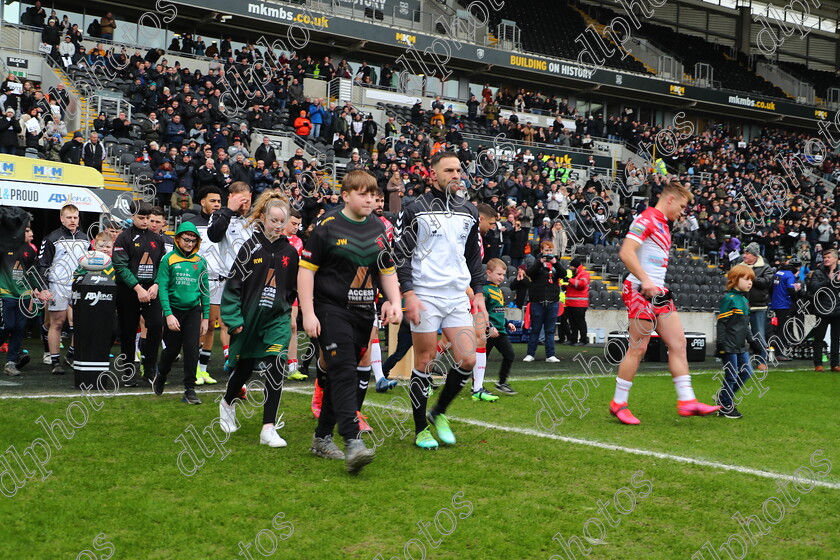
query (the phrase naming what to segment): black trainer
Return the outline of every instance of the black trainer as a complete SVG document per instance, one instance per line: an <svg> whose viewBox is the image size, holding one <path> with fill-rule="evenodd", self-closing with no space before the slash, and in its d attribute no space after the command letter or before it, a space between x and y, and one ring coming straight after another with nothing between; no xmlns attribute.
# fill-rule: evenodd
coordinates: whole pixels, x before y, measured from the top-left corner
<svg viewBox="0 0 840 560"><path fill-rule="evenodd" d="M24 350L18 360L16 366L19 370L23 368L30 362L31 358L28 351Z"/></svg>
<svg viewBox="0 0 840 560"><path fill-rule="evenodd" d="M194 405L202 404L202 402L197 396L193 388L187 388L184 393L182 398L182 402Z"/></svg>
<svg viewBox="0 0 840 560"><path fill-rule="evenodd" d="M54 375L64 375L65 371L63 367L60 363L57 363L53 365L51 372Z"/></svg>
<svg viewBox="0 0 840 560"><path fill-rule="evenodd" d="M152 381L153 390L156 396L161 396L164 391L165 380L165 376L162 375L158 369L155 376Z"/></svg>
<svg viewBox="0 0 840 560"><path fill-rule="evenodd" d="M512 396L518 394L517 392L510 387L508 383L498 383L498 381L495 385L496 389L500 392Z"/></svg>
<svg viewBox="0 0 840 560"><path fill-rule="evenodd" d="M727 410L722 407L717 413L719 417L723 417L731 419L738 419L742 418L742 414L733 406L732 408Z"/></svg>

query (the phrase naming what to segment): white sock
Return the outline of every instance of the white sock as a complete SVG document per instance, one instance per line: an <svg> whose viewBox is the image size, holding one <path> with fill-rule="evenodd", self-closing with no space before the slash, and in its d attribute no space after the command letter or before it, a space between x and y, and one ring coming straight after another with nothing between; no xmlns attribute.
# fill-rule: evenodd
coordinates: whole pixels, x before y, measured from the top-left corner
<svg viewBox="0 0 840 560"><path fill-rule="evenodd" d="M693 389L690 375L683 375L673 378L672 377L677 394L677 399L680 401L690 401L696 399Z"/></svg>
<svg viewBox="0 0 840 560"><path fill-rule="evenodd" d="M613 400L616 403L627 403L629 398L629 392L633 384L631 381L627 381L617 377L616 380L616 387Z"/></svg>
<svg viewBox="0 0 840 560"><path fill-rule="evenodd" d="M141 333L138 331L135 336L135 352L139 352L140 350L139 345L141 337Z"/></svg>
<svg viewBox="0 0 840 560"><path fill-rule="evenodd" d="M473 384L472 391L475 392L482 388L485 375L487 357L486 356L486 348L478 348L476 351L476 363L472 373L473 377Z"/></svg>
<svg viewBox="0 0 840 560"><path fill-rule="evenodd" d="M291 359L293 360L288 360L286 373L291 374L295 373L298 369L298 360L296 359Z"/></svg>
<svg viewBox="0 0 840 560"><path fill-rule="evenodd" d="M384 375L382 367L382 354L380 345L378 339L373 339L371 343L370 353L371 367L375 377L376 382L384 378Z"/></svg>

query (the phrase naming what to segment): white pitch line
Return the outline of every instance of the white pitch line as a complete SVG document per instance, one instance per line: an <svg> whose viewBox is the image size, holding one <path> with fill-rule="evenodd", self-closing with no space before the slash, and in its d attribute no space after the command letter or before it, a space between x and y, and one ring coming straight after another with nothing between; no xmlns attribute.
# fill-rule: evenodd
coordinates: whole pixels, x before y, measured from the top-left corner
<svg viewBox="0 0 840 560"><path fill-rule="evenodd" d="M454 416L450 416L450 419L479 427L488 428L505 432L514 433L591 447L643 456L669 460L676 462L714 468L776 480L783 480L791 482L801 481L801 479L788 475L746 467L676 455L643 449L611 444L599 441L546 433L531 429L493 424L482 421ZM0 396L0 399L55 398L82 397L80 393L73 394L25 395ZM827 482L814 479L814 485L831 489L840 490L840 483ZM310 395L312 391L297 387L285 387L284 392L306 395ZM379 408L392 410L405 413L410 411L369 401L367 405ZM127 393L118 393L112 396L138 396L155 395L151 390ZM204 394L221 392L221 388L217 390L201 390L195 392ZM182 391L172 391L163 393L167 395L179 395Z"/></svg>
<svg viewBox="0 0 840 560"><path fill-rule="evenodd" d="M592 440L545 433L531 429L493 424L482 421L454 416L449 416L450 419L466 423L474 426L538 437L580 445L673 461L746 474L777 480L783 480L791 482L801 481L801 479L793 476L746 467L687 457L643 449L629 447ZM814 485L837 490L840 490L840 483L827 482L814 479ZM368 401L367 405L405 413L410 411L399 408ZM283 389L294 393L305 394L312 393L300 388Z"/></svg>

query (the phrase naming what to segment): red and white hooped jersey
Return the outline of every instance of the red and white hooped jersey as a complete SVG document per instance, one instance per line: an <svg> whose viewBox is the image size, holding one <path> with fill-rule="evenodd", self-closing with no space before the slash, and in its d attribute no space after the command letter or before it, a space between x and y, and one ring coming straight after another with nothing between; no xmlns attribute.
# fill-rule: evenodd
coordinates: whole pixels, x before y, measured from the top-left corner
<svg viewBox="0 0 840 560"><path fill-rule="evenodd" d="M388 242L391 243L393 242L394 228L392 223L388 219L383 216L379 216L379 218L382 222L385 227Z"/></svg>
<svg viewBox="0 0 840 560"><path fill-rule="evenodd" d="M630 227L626 237L642 245L637 254L644 271L657 287L664 287L666 273L671 242L671 236L668 222L662 212L653 207L649 207L635 218ZM630 273L626 279L636 285L641 285L641 281Z"/></svg>
<svg viewBox="0 0 840 560"><path fill-rule="evenodd" d="M304 245L301 239L296 235L292 235L288 237L289 241L297 251L300 257L304 247Z"/></svg>

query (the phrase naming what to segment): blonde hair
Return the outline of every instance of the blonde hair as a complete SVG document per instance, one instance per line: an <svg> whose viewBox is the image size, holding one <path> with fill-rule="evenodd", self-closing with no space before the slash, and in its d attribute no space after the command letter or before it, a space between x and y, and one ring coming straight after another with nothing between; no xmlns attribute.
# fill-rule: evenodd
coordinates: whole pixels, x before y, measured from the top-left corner
<svg viewBox="0 0 840 560"><path fill-rule="evenodd" d="M266 190L258 198L251 209L251 213L248 219L248 225L252 226L259 221L261 225L271 209L279 206L285 213L287 220L291 213L289 201L285 194L276 191Z"/></svg>
<svg viewBox="0 0 840 560"><path fill-rule="evenodd" d="M755 275L753 268L743 264L740 264L735 266L728 272L726 289L731 290L737 287L738 283L741 278L746 278L754 281Z"/></svg>
<svg viewBox="0 0 840 560"><path fill-rule="evenodd" d="M672 181L664 186L661 196L672 195L685 199L688 203L692 202L694 197L693 193L680 183L676 181Z"/></svg>
<svg viewBox="0 0 840 560"><path fill-rule="evenodd" d="M492 258L486 263L487 267L487 271L495 270L495 269L499 268L507 270L507 266L505 262L498 258Z"/></svg>

